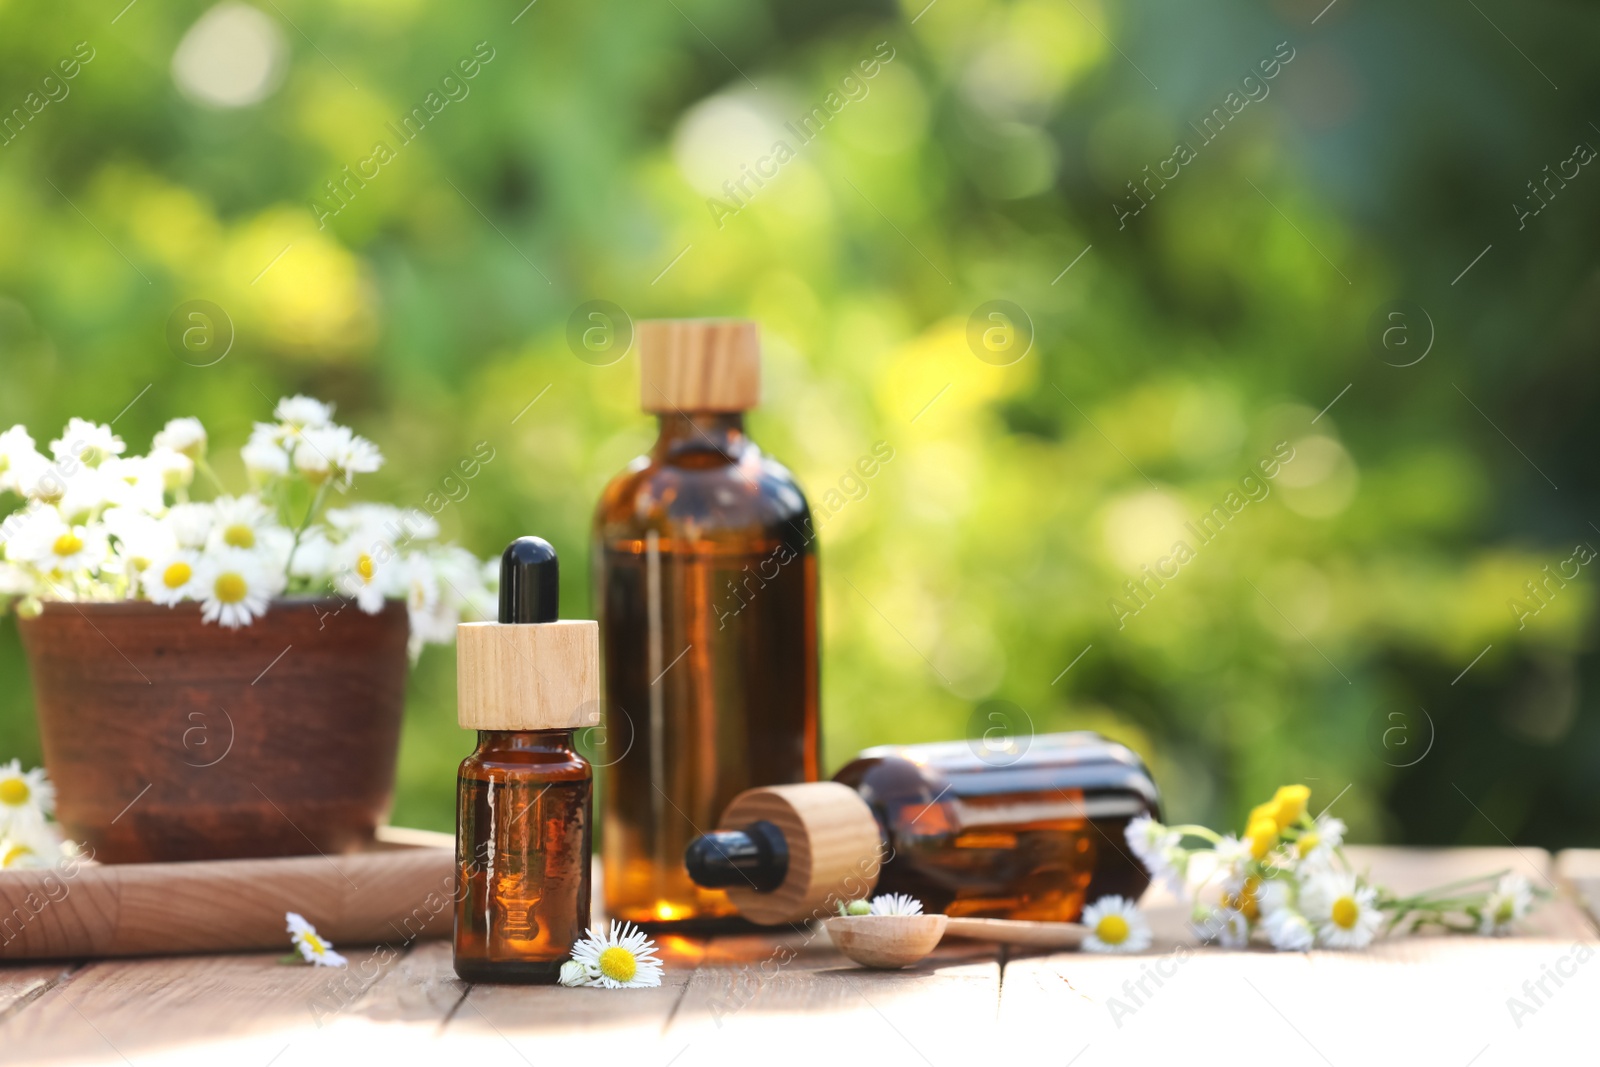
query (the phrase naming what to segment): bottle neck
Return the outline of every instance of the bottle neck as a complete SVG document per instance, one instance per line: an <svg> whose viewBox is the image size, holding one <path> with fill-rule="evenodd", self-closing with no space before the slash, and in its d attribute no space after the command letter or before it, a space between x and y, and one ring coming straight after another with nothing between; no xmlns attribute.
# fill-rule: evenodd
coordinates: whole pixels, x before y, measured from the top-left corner
<svg viewBox="0 0 1600 1067"><path fill-rule="evenodd" d="M749 442L744 423L744 412L675 412L658 413L659 434L654 450L656 458L666 458L694 452L716 452L733 462Z"/></svg>
<svg viewBox="0 0 1600 1067"><path fill-rule="evenodd" d="M759 821L741 829L712 831L697 838L687 847L684 860L685 867L692 881L704 888L750 887L758 892L770 892L782 885L788 872L789 852L787 841L782 831L774 823Z"/></svg>
<svg viewBox="0 0 1600 1067"><path fill-rule="evenodd" d="M550 730L478 730L476 754L481 755L522 754L528 755L575 756L575 729L554 729Z"/></svg>

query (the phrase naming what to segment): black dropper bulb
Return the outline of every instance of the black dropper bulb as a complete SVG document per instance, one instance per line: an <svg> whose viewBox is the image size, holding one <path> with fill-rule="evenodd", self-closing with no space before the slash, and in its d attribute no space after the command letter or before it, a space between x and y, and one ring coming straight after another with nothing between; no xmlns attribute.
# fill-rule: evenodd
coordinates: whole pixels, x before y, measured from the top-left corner
<svg viewBox="0 0 1600 1067"><path fill-rule="evenodd" d="M748 887L760 892L770 892L782 885L787 874L789 857L786 838L776 825L763 819L740 830L722 830L704 834L691 841L685 852L685 868L692 881L705 888Z"/></svg>
<svg viewBox="0 0 1600 1067"><path fill-rule="evenodd" d="M501 562L499 612L499 623L546 623L558 620L559 578L559 564L555 550L547 541L535 536L524 536L512 541L503 552Z"/></svg>

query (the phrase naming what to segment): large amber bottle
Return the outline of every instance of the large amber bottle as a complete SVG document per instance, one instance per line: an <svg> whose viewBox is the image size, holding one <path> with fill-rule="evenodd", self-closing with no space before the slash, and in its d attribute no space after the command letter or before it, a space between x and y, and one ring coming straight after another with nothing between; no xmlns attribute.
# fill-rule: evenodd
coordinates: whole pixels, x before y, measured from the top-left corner
<svg viewBox="0 0 1600 1067"><path fill-rule="evenodd" d="M646 924L718 924L736 913L725 892L691 883L681 861L687 844L714 823L732 797L753 786L814 781L819 775L817 570L809 508L792 475L747 436L743 415L759 398L759 350L755 323L729 320L672 320L639 323L643 408L659 417L659 439L605 488L594 522L594 556L605 687L603 842L606 907L611 916Z"/></svg>

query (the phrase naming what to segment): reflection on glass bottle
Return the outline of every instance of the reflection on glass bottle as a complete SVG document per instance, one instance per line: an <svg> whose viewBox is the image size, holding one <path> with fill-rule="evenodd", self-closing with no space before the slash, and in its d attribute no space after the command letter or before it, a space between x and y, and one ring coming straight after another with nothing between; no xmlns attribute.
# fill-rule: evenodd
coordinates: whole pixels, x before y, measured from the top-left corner
<svg viewBox="0 0 1600 1067"><path fill-rule="evenodd" d="M477 748L462 765L459 776L458 892L455 955L457 973L468 980L507 981L515 979L553 981L575 942L589 926L591 773L588 765L573 747L573 730L480 732Z"/></svg>

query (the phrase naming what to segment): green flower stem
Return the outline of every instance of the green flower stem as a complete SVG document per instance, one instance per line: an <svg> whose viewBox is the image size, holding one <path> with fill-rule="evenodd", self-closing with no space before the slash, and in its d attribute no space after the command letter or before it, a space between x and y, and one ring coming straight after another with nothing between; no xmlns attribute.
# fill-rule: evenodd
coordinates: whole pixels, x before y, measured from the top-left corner
<svg viewBox="0 0 1600 1067"><path fill-rule="evenodd" d="M210 465L204 458L195 459L195 467L211 484L218 496L230 495L226 487Z"/></svg>
<svg viewBox="0 0 1600 1067"><path fill-rule="evenodd" d="M1214 831L1204 826L1191 824L1167 826L1168 830L1176 832L1183 836L1192 836L1201 838L1208 841L1214 845L1221 841L1221 836Z"/></svg>
<svg viewBox="0 0 1600 1067"><path fill-rule="evenodd" d="M1419 893L1402 897L1390 898L1393 904L1397 905L1417 906L1425 903L1436 904L1442 901L1480 899L1486 894L1486 890L1464 897L1446 897L1438 895L1454 890L1482 883L1497 881L1511 869L1507 868L1497 872L1459 880L1441 885Z"/></svg>
<svg viewBox="0 0 1600 1067"><path fill-rule="evenodd" d="M290 551L285 566L285 577L286 585L291 576L292 564L303 535L310 525L326 498L329 481L324 481L318 488L309 504L305 515L294 533Z"/></svg>

